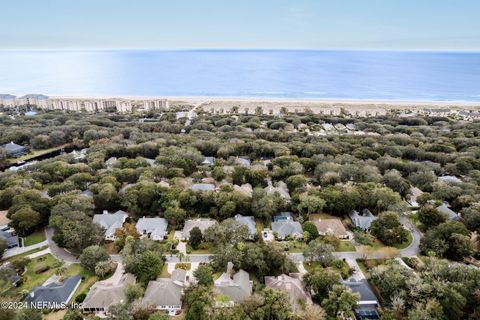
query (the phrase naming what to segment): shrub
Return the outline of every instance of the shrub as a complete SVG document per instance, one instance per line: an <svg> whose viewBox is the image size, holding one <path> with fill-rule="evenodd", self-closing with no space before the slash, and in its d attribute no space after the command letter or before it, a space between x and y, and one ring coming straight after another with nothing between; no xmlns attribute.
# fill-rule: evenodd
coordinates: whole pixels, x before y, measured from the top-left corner
<svg viewBox="0 0 480 320"><path fill-rule="evenodd" d="M75 298L75 302L77 303L81 303L85 300L86 296L86 293L83 292L81 293Z"/></svg>
<svg viewBox="0 0 480 320"><path fill-rule="evenodd" d="M39 263L41 264L37 264L33 269L33 272L37 274L40 274L45 272L49 270L50 268L51 267L43 263Z"/></svg>

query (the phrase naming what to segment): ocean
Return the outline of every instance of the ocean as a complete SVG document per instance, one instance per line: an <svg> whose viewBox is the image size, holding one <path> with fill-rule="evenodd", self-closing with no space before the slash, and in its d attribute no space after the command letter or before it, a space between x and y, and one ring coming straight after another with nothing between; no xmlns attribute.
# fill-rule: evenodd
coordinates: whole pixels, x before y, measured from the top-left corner
<svg viewBox="0 0 480 320"><path fill-rule="evenodd" d="M0 94L7 93L18 95L29 93L39 93L48 95L97 96L192 96L313 99L431 101L480 101L480 53L442 52L323 51L305 50L176 50L169 51L153 50L110 50L106 51L0 51Z"/></svg>

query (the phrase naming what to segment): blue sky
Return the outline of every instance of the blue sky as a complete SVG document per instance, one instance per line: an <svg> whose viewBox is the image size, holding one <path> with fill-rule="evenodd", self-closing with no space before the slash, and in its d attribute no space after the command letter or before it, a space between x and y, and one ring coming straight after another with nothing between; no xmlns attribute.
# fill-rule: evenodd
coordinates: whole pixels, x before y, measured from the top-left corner
<svg viewBox="0 0 480 320"><path fill-rule="evenodd" d="M263 0L32 0L0 0L0 49L50 49L133 48L294 48L317 49L376 49L399 50L467 50L480 51L480 0Z"/></svg>

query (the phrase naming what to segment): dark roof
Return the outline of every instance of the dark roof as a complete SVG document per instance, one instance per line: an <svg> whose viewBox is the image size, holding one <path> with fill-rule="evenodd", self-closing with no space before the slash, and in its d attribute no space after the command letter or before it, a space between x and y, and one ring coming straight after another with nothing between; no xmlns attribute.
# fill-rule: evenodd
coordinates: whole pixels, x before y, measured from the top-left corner
<svg viewBox="0 0 480 320"><path fill-rule="evenodd" d="M347 281L342 281L342 284L348 287L354 292L356 292L360 294L359 304L360 303L367 301L375 301L375 303L378 303L376 297L367 281L365 279L357 281L356 281L352 279Z"/></svg>
<svg viewBox="0 0 480 320"><path fill-rule="evenodd" d="M67 278L62 284L52 283L45 286L37 286L29 293L25 299L25 301L38 303L41 302L46 302L60 304L69 302L68 300L81 281L81 277L77 275L73 277Z"/></svg>
<svg viewBox="0 0 480 320"><path fill-rule="evenodd" d="M9 248L15 247L19 245L19 241L18 236L13 235L11 232L0 230L0 238L4 238L7 242L8 249Z"/></svg>
<svg viewBox="0 0 480 320"><path fill-rule="evenodd" d="M9 143L4 145L1 147L5 148L5 149L7 153L16 152L21 152L26 150L26 147L13 143L15 142L11 142Z"/></svg>

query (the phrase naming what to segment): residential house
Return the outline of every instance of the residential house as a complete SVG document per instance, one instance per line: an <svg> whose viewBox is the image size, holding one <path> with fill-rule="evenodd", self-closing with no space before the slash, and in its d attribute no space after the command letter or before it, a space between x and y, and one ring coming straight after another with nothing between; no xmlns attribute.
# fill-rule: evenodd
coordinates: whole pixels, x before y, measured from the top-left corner
<svg viewBox="0 0 480 320"><path fill-rule="evenodd" d="M347 239L350 237L349 236L346 229L342 223L339 219L318 219L314 221L313 221L320 235L324 236L326 235L335 236L336 238L343 239Z"/></svg>
<svg viewBox="0 0 480 320"><path fill-rule="evenodd" d="M353 224L358 228L362 229L364 231L368 232L370 229L371 223L378 217L376 217L367 209L365 209L360 212L353 210L349 213L350 220L351 219Z"/></svg>
<svg viewBox="0 0 480 320"><path fill-rule="evenodd" d="M25 147L17 144L12 141L12 142L9 143L2 146L2 148L4 148L6 153L8 157L19 157L29 153L29 152L28 148Z"/></svg>
<svg viewBox="0 0 480 320"><path fill-rule="evenodd" d="M210 167L214 165L215 159L214 157L204 157L204 159L201 164L204 165L205 165Z"/></svg>
<svg viewBox="0 0 480 320"><path fill-rule="evenodd" d="M110 158L105 161L105 165L108 170L114 169L113 168L116 163L117 163L118 159L116 157L112 157Z"/></svg>
<svg viewBox="0 0 480 320"><path fill-rule="evenodd" d="M202 233L202 235L205 231L205 230L214 225L218 222L217 221L212 219L204 218L199 218L195 219L191 219L186 221L184 225L183 232L182 230L183 239L188 240L190 236L190 233L193 228L198 227Z"/></svg>
<svg viewBox="0 0 480 320"><path fill-rule="evenodd" d="M353 292L360 294L360 298L357 305L354 309L355 315L358 320L375 319L380 319L379 315L377 311L377 308L379 304L377 299L371 288L368 283L366 279L356 281L355 279L351 279L346 281L341 281L342 285L349 287Z"/></svg>
<svg viewBox="0 0 480 320"><path fill-rule="evenodd" d="M155 309L165 311L171 316L177 315L181 312L182 304L182 298L187 279L186 271L181 269L175 269L172 273L170 278L159 278L155 281L149 281L144 297L140 303L144 306L153 306Z"/></svg>
<svg viewBox="0 0 480 320"><path fill-rule="evenodd" d="M19 239L17 235L16 236L14 230L10 228L7 226L0 230L0 238L3 238L7 243L7 247L8 249L16 247L20 246L19 245Z"/></svg>
<svg viewBox="0 0 480 320"><path fill-rule="evenodd" d="M297 309L299 306L299 304L312 304L311 294L307 291L301 279L301 274L293 273L289 275L283 274L277 277L271 276L267 276L264 278L266 287L278 290L284 291L288 296L290 300L293 309Z"/></svg>
<svg viewBox="0 0 480 320"><path fill-rule="evenodd" d="M329 123L325 123L321 125L323 126L322 127L325 131L330 132L335 130L335 129L333 125Z"/></svg>
<svg viewBox="0 0 480 320"><path fill-rule="evenodd" d="M274 221L271 225L271 228L277 239L282 240L286 239L288 237L299 239L303 238L303 230L301 224L298 222L293 220L293 218L290 212L283 212L273 217Z"/></svg>
<svg viewBox="0 0 480 320"><path fill-rule="evenodd" d="M410 191L411 194L407 202L411 207L418 207L419 205L417 201L417 198L423 194L423 193L419 188L411 186Z"/></svg>
<svg viewBox="0 0 480 320"><path fill-rule="evenodd" d="M255 220L253 216L245 216L238 214L234 217L236 221L248 227L249 235L251 239L254 239L257 235L256 225Z"/></svg>
<svg viewBox="0 0 480 320"><path fill-rule="evenodd" d="M460 219L460 215L452 210L451 210L447 204L448 203L443 203L435 209L437 209L437 210L446 216L448 220L458 220Z"/></svg>
<svg viewBox="0 0 480 320"><path fill-rule="evenodd" d="M222 274L218 279L214 281L214 287L216 292L221 295L229 298L230 302L225 303L219 302L216 304L219 306L229 306L233 305L237 303L241 303L244 299L252 295L253 287L253 283L249 280L249 275L245 270L240 270L236 273L233 273L233 263L229 262L227 266L227 272Z"/></svg>
<svg viewBox="0 0 480 320"><path fill-rule="evenodd" d="M101 281L95 283L90 289L82 305L82 312L88 312L95 313L98 315L107 315L110 307L117 304L125 304L126 302L125 290L128 284L135 284L136 281L134 275L130 274L123 274L123 268L119 265L115 273L111 278Z"/></svg>
<svg viewBox="0 0 480 320"><path fill-rule="evenodd" d="M448 176L442 176L438 177L438 180L445 183L462 183L462 180L455 176L450 176L446 175Z"/></svg>
<svg viewBox="0 0 480 320"><path fill-rule="evenodd" d="M271 180L267 180L268 186L263 190L265 190L267 194L272 194L277 193L283 198L288 201L291 200L291 199L287 185L282 181L278 182L276 187L274 187Z"/></svg>
<svg viewBox="0 0 480 320"><path fill-rule="evenodd" d="M351 131L357 130L356 129L356 128L355 124L351 123L347 123L349 124L346 124L346 129L347 129Z"/></svg>
<svg viewBox="0 0 480 320"><path fill-rule="evenodd" d="M235 164L241 166L248 168L250 168L251 164L251 162L249 158L247 157L237 157L235 160Z"/></svg>
<svg viewBox="0 0 480 320"><path fill-rule="evenodd" d="M32 308L64 309L66 304L71 300L75 292L79 286L82 279L79 275L65 279L62 283L57 283L53 282L43 286L37 286L29 293L25 299L25 301L29 303Z"/></svg>
<svg viewBox="0 0 480 320"><path fill-rule="evenodd" d="M165 218L153 217L141 217L136 224L137 231L141 236L145 236L153 240L158 241L164 240L167 235L167 231L168 223Z"/></svg>
<svg viewBox="0 0 480 320"><path fill-rule="evenodd" d="M345 131L347 130L346 126L341 123L338 123L334 125L335 129L337 129L339 131Z"/></svg>
<svg viewBox="0 0 480 320"><path fill-rule="evenodd" d="M105 240L112 241L116 239L115 235L115 231L122 228L128 216L126 212L120 210L115 213L111 214L104 209L103 214L98 214L94 215L93 219L93 223L97 224L104 228L105 232Z"/></svg>
<svg viewBox="0 0 480 320"><path fill-rule="evenodd" d="M6 262L6 263L0 266L0 279L13 286L18 286L21 280L20 276L10 262ZM8 288L2 288L1 290L0 288L0 292L2 292Z"/></svg>
<svg viewBox="0 0 480 320"><path fill-rule="evenodd" d="M243 194L243 195L248 197L252 197L253 191L252 185L248 183L246 184L242 184L241 186L237 185L233 185L233 189L237 192Z"/></svg>
<svg viewBox="0 0 480 320"><path fill-rule="evenodd" d="M196 184L193 184L190 189L193 191L198 192L202 192L215 191L216 188L214 184L204 183L200 183Z"/></svg>

